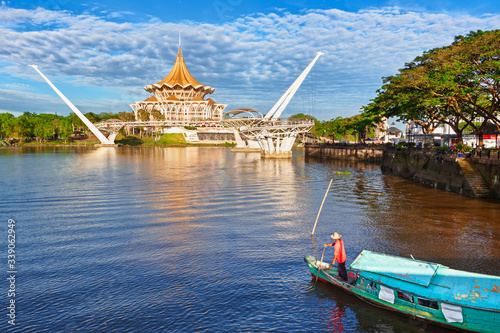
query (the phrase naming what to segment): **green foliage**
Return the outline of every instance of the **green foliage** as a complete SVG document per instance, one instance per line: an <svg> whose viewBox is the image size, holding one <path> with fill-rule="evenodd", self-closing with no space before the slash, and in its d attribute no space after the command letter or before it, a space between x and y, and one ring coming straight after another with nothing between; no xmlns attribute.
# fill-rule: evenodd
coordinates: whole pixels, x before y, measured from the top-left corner
<svg viewBox="0 0 500 333"><path fill-rule="evenodd" d="M383 86L377 91L378 95L369 105L364 107L364 114L377 115L387 117L397 117L402 121L410 120L422 126L424 133L432 133L434 129L442 123L448 124L457 134L461 143L463 131L475 131L479 136L481 145L482 135L488 121L500 127L500 120L497 116L500 108L500 36L500 30L496 30L484 32L479 30L464 36L457 36L451 45L426 51L404 67L395 75L383 79ZM475 122L480 116L484 120L480 123Z"/></svg>
<svg viewBox="0 0 500 333"><path fill-rule="evenodd" d="M162 112L156 109L153 109L151 112L151 114L154 120L159 121L165 120L165 116L161 113Z"/></svg>
<svg viewBox="0 0 500 333"><path fill-rule="evenodd" d="M291 119L312 119L316 121L318 121L315 117L307 114L299 113L297 114L295 114L289 117Z"/></svg>
<svg viewBox="0 0 500 333"><path fill-rule="evenodd" d="M6 137L10 137L14 127L15 118L12 114L8 113L1 113L0 116L0 137L2 138Z"/></svg>
<svg viewBox="0 0 500 333"><path fill-rule="evenodd" d="M444 153L450 151L450 147L446 145L442 145L444 146L435 146L431 148L431 151L440 153Z"/></svg>
<svg viewBox="0 0 500 333"><path fill-rule="evenodd" d="M404 141L399 142L396 146L396 148L403 149L408 147L408 143Z"/></svg>
<svg viewBox="0 0 500 333"><path fill-rule="evenodd" d="M290 118L313 119L315 120L315 125L311 130L312 135L317 138L322 137L333 138L334 135L336 140L347 138L353 139L356 138L360 141L363 141L367 136L369 134L373 135L373 130L382 119L377 115L367 115L363 114L347 118L338 117L327 121L319 121L315 118L311 116L302 114L298 114L290 117Z"/></svg>
<svg viewBox="0 0 500 333"><path fill-rule="evenodd" d="M149 121L150 119L150 114L146 111L143 109L139 109L137 112L137 116L138 120L143 121Z"/></svg>
<svg viewBox="0 0 500 333"><path fill-rule="evenodd" d="M98 115L95 116L97 116L95 121L90 120L92 121L91 122L107 121L105 120L113 119L117 118L117 115L111 112L102 112Z"/></svg>
<svg viewBox="0 0 500 333"><path fill-rule="evenodd" d="M104 119L101 115L103 115L106 116L106 113L103 113L102 112L100 116L92 112L89 112L84 114L87 119L91 122L94 123L99 122Z"/></svg>
<svg viewBox="0 0 500 333"><path fill-rule="evenodd" d="M70 116L71 117L66 117L58 122L57 128L59 133L60 138L66 141L70 138L70 137L74 132L73 118Z"/></svg>
<svg viewBox="0 0 500 333"><path fill-rule="evenodd" d="M60 139L67 141L76 130L88 131L87 127L76 114L72 113L67 116L62 116L51 114L38 114L26 112L22 116L16 117L9 113L4 113L0 114L0 137L9 138L15 138L23 142L32 140L32 138L36 138L37 142L41 142L47 139ZM85 115L92 121L102 121L102 115L111 118L116 118L117 116L110 113L102 113L100 115L90 112Z"/></svg>
<svg viewBox="0 0 500 333"><path fill-rule="evenodd" d="M133 121L135 120L135 116L133 112L126 112L124 111L119 113L118 118L123 121Z"/></svg>
<svg viewBox="0 0 500 333"><path fill-rule="evenodd" d="M467 153L472 151L473 149L473 148L465 144L461 143L457 143L455 147L458 152L463 153Z"/></svg>

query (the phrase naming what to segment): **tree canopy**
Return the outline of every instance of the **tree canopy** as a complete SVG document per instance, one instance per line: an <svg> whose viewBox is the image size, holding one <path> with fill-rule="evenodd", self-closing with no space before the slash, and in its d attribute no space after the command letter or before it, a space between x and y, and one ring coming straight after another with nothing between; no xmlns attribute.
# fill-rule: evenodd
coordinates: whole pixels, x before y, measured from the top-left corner
<svg viewBox="0 0 500 333"><path fill-rule="evenodd" d="M73 113L67 116L63 116L52 114L37 114L29 112L24 112L21 116L15 117L9 113L0 113L0 138L15 138L24 141L29 138L35 139L40 142L45 139L57 139L68 140L76 130L87 131L87 128L77 115ZM117 118L130 121L135 119L133 113L123 112L119 114L107 113L103 112L99 114L89 112L84 115L92 122L97 122L113 118Z"/></svg>
<svg viewBox="0 0 500 333"><path fill-rule="evenodd" d="M431 133L441 123L447 124L456 132L460 142L465 128L473 129L479 136L479 144L482 145L483 132L488 122L493 123L500 130L499 108L500 102L500 30L496 30L484 32L480 31L471 32L465 36L457 36L451 45L430 50L415 58L412 62L408 63L395 75L384 78L382 87L378 90L376 98L372 100L369 105L364 107L364 114L398 118L402 121L412 121L423 127L425 133Z"/></svg>

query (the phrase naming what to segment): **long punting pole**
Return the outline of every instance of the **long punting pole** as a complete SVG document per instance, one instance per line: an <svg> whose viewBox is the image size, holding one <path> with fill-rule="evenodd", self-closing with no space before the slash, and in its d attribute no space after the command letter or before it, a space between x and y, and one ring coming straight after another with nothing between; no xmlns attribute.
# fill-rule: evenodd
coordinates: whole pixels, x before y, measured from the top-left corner
<svg viewBox="0 0 500 333"><path fill-rule="evenodd" d="M101 142L103 144L114 144L114 142L107 139L81 112L60 92L44 74L40 71L36 65L28 65L35 69L61 98L92 132Z"/></svg>
<svg viewBox="0 0 500 333"><path fill-rule="evenodd" d="M317 216L312 233L311 233L313 237L314 235L315 229L321 212L322 208L328 193L330 188L333 181L333 179L331 179L331 180L328 187L324 197L318 213Z"/></svg>
<svg viewBox="0 0 500 333"><path fill-rule="evenodd" d="M320 56L325 54L321 52L317 52L315 58L311 62L288 89L285 93L272 108L266 115L264 118L267 119L271 118L275 119L279 118L286 107L300 86Z"/></svg>

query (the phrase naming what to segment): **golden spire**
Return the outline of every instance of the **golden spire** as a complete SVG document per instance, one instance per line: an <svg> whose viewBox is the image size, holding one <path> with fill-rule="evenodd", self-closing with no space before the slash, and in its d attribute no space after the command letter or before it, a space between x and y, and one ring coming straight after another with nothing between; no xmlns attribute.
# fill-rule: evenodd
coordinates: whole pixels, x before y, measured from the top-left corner
<svg viewBox="0 0 500 333"><path fill-rule="evenodd" d="M175 63L170 73L161 81L155 85L161 86L165 84L171 87L178 84L184 87L188 85L192 85L193 87L204 86L196 80L189 72L187 68L185 63L180 45L179 44L179 49L177 55Z"/></svg>

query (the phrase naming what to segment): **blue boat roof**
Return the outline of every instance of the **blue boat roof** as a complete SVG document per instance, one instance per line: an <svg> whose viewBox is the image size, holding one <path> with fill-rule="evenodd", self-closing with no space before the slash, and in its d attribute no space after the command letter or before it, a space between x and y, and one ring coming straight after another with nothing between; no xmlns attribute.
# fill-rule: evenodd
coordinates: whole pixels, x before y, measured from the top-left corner
<svg viewBox="0 0 500 333"><path fill-rule="evenodd" d="M457 270L439 264L382 254L364 250L353 263L351 267L360 271L359 275L392 288L408 292L414 295L459 305L500 311L500 277Z"/></svg>
<svg viewBox="0 0 500 333"><path fill-rule="evenodd" d="M373 272L390 277L424 286L429 286L440 265L438 264L389 255L368 251L364 250L351 265L352 268L364 271Z"/></svg>

